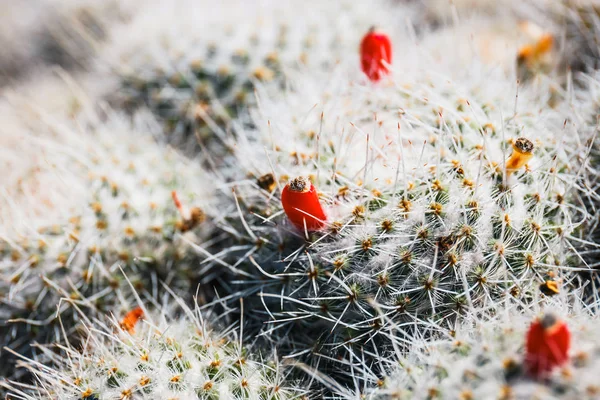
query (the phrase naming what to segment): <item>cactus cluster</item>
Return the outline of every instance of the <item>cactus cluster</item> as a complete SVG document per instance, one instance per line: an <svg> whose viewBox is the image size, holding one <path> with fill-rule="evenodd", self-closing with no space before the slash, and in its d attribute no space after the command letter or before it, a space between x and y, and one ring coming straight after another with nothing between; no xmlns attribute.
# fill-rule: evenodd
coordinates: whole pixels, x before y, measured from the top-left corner
<svg viewBox="0 0 600 400"><path fill-rule="evenodd" d="M10 92L0 100L1 140L16 151L2 151L2 166L10 173L0 194L0 336L4 342L1 388L15 398L120 399L182 398L223 399L487 398L599 396L591 372L595 366L597 289L598 230L593 211L598 207L597 77L576 72L595 69L591 60L580 68L569 53L572 45L594 46L596 14L583 18L578 7L566 1L546 6L538 0L479 4L472 19L461 19L468 0L426 13L418 2L336 2L268 0L259 4L228 0L216 3L181 0L149 2L124 21L107 24L87 76L60 76L79 95L49 107L14 101L20 95ZM573 25L582 27L582 37L574 39ZM491 20L502 29L485 28Z"/></svg>
<svg viewBox="0 0 600 400"><path fill-rule="evenodd" d="M248 106L256 106L254 91L257 82L269 87L276 93L285 88L289 71L332 71L344 52L355 51L355 43L345 37L349 30L368 29L369 20L363 17L366 5L349 2L334 6L312 1L301 5L290 2L269 2L269 7L257 7L225 3L211 6L211 15L196 9L194 2L183 1L189 8L187 15L181 16L181 4L164 4L143 12L115 33L116 37L129 36L128 46L124 46L119 39L104 50L102 60L118 71L121 82L110 101L120 107L133 110L146 106L162 123L164 131L169 141L192 154L200 150L194 144L198 141L213 152L216 159L236 144L232 124ZM154 22L158 15L161 27L152 31L155 44L151 46L146 45L150 39L142 29ZM198 32L193 29L197 24L206 24L205 30ZM298 22L289 24L290 15L294 15ZM407 7L405 11L396 15L406 15L411 9ZM174 25L166 24L164 20L172 20ZM113 65L115 57L119 64ZM136 37L143 31L143 37Z"/></svg>
<svg viewBox="0 0 600 400"><path fill-rule="evenodd" d="M577 171L571 160L577 142L564 137L563 128L577 134L573 126L565 128L561 109L550 109L539 96L538 88L521 88L517 114L512 99L477 85L472 74L468 80L451 81L445 77L429 77L420 82L417 77L406 77L413 85L405 84L396 74L382 87L346 86L343 77L324 94L300 81L285 95L286 102L259 97L263 110L273 107L272 115L258 115L257 129L240 129L236 168L244 175L234 182L234 195L224 221L238 250L225 255L224 261L252 273L256 278L240 285L240 293L256 293L265 308L260 325L263 335L273 341L286 340L291 354L307 356L316 364L341 357L343 375L348 373L349 356L375 360L405 342L415 329L427 329L432 321L445 326L472 308L492 310L507 296L531 302L544 285L569 287L572 273L580 264L572 245L586 213L569 202L577 191L572 184ZM300 174L308 177L317 189L328 219L320 230L287 221L296 222L279 198L283 185ZM308 112L294 106L306 98L318 98L319 106ZM405 332L393 338L380 333L391 326L404 326Z"/></svg>
<svg viewBox="0 0 600 400"><path fill-rule="evenodd" d="M595 333L598 323L597 315L588 311L580 301L566 302L564 296L559 300L542 299L543 311L538 307L516 311L513 304L491 318L471 317L461 324L446 332L445 337L431 343L418 342L408 356L404 355L389 363L391 373L385 378L371 376L371 382L356 391L368 399L444 399L459 398L463 399L492 398L503 399L526 398L554 399L559 398L597 398L600 393L600 388L591 371L597 368L598 341ZM560 329L570 331L570 343L567 360L556 365L541 377L532 374L531 367L534 356L530 351L535 330L547 320L549 324L547 336ZM554 352L559 353L558 343L553 343Z"/></svg>
<svg viewBox="0 0 600 400"><path fill-rule="evenodd" d="M304 393L303 389L293 387L294 381L287 378L288 372L270 355L249 354L249 349L242 344L232 327L217 329L213 326L214 318L188 309L176 313L170 306L161 313L140 313L133 320L126 314L121 323L117 320L86 327L85 344L80 348L68 345L57 350L47 346L40 346L40 362L30 360L24 363L40 382L36 392L15 392L25 399L34 399L44 397L67 399L190 399L233 399L272 400L300 399ZM53 360L50 367L47 360Z"/></svg>
<svg viewBox="0 0 600 400"><path fill-rule="evenodd" d="M78 319L74 308L84 309L90 315L109 313L119 301L132 296L126 277L142 295L159 300L165 282L174 291L183 295L200 282L202 272L198 267L200 256L187 243L206 237L209 231L204 225L205 209L212 204L206 192L209 184L204 173L190 161L159 146L151 136L131 126L123 116L112 115L99 126L89 125L79 129L74 122L64 121L36 130L22 138L38 152L40 162L60 165L40 182L34 167L29 177L11 192L17 198L23 189L22 200L30 199L45 200L36 195L36 187L56 181L56 185L77 199L77 206L70 209L54 204L59 210L51 221L15 215L12 225L9 220L0 240L0 295L3 304L0 334L5 345L13 349L27 349L31 340L45 343L61 338L60 320L69 332L76 328ZM182 215L171 197L174 189L185 206ZM57 199L48 195L48 208ZM51 140L53 128L59 133ZM11 366L6 362L2 367L8 370ZM18 205L6 203L6 207Z"/></svg>
<svg viewBox="0 0 600 400"><path fill-rule="evenodd" d="M163 130L172 143L185 147L196 142L213 142L211 148L215 148L214 137L215 129L224 133L233 118L237 116L240 109L244 108L253 100L253 80L270 81L280 78L279 60L275 50L266 56L263 65L251 66L249 52L242 49L230 56L218 55L219 49L215 44L201 51L197 50L201 58L189 61L187 65L180 65L168 71L158 69L150 72L135 70L123 77L123 85L119 95L123 98L116 100L123 103L123 107L134 110L142 106L149 108L154 115L164 122ZM228 144L227 135L222 135L220 144L224 146ZM222 60L220 65L218 59Z"/></svg>

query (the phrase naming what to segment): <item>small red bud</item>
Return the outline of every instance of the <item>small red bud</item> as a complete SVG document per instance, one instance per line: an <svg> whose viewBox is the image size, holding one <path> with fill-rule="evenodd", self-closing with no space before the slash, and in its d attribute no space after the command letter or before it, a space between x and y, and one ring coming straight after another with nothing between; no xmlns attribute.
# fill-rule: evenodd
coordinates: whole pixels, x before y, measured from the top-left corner
<svg viewBox="0 0 600 400"><path fill-rule="evenodd" d="M362 39L360 47L361 65L363 71L371 81L376 82L380 80L381 76L389 72L387 66L392 60L392 46L389 37L383 33L376 32L374 28L371 28L367 34Z"/></svg>
<svg viewBox="0 0 600 400"><path fill-rule="evenodd" d="M186 212L179 198L178 194L174 189L171 193L171 194L174 204L182 217L183 218L185 219Z"/></svg>
<svg viewBox="0 0 600 400"><path fill-rule="evenodd" d="M134 328L137 323L144 315L144 313L140 306L128 312L123 319L120 324L122 329L132 334L134 333Z"/></svg>
<svg viewBox="0 0 600 400"><path fill-rule="evenodd" d="M566 324L550 314L546 314L542 318L537 320L532 323L527 334L526 352L525 365L527 373L535 377L541 377L550 372L553 368L562 364L567 361L570 344L570 332Z"/></svg>
<svg viewBox="0 0 600 400"><path fill-rule="evenodd" d="M318 230L324 226L326 220L326 216L320 203L316 189L312 183L305 177L298 177L289 181L282 192L282 204L285 212L290 221L299 229L304 231L305 224L308 231Z"/></svg>

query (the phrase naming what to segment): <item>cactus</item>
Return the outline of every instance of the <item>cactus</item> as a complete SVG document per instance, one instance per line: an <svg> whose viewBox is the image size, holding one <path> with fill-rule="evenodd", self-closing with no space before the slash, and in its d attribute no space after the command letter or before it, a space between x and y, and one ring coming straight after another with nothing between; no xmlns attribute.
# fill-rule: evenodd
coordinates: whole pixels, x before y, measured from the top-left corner
<svg viewBox="0 0 600 400"><path fill-rule="evenodd" d="M431 343L419 342L408 355L401 356L393 362L388 359L388 367L392 371L385 379L368 373L370 382L358 390L367 399L407 399L496 398L500 399L521 398L549 398L556 399L579 398L596 398L600 390L593 373L598 364L596 357L600 343L594 333L598 324L598 319L579 299L572 302L565 301L567 295L558 300L542 300L545 311L541 313L537 305L523 312L512 304L496 316L489 318L471 316L462 324L446 332L445 338ZM528 357L526 349L527 335L531 333L532 327L552 315L572 333L569 360L541 378L527 373Z"/></svg>
<svg viewBox="0 0 600 400"><path fill-rule="evenodd" d="M150 7L113 35L114 43L102 53L100 59L117 69L122 83L110 101L119 107L134 110L145 105L162 122L169 141L191 154L198 152L197 141L212 150L215 162L219 163L222 155L236 145L235 139L231 137L233 124L248 106L256 106L254 90L257 83L270 88L273 93L280 92L287 84L287 74L293 71L317 71L328 72L336 67L336 62L346 53L355 51L355 42L345 37L358 28L366 31L372 19L363 18L368 6L353 2L331 5L313 1L300 3L288 2L276 2L265 8L239 3L233 7L213 3L205 6L212 10L209 15L195 2L184 1L180 4L165 3L156 8ZM377 10L369 10L371 18L394 27L395 22L392 15L409 15L411 7L405 6L387 15ZM157 39L149 39L146 28L148 24L161 27L153 29L151 33ZM200 33L189 29L199 25L206 25ZM186 15L181 15L181 7L190 9ZM127 45L123 45L123 36L128 38ZM289 24L290 17L299 23Z"/></svg>
<svg viewBox="0 0 600 400"><path fill-rule="evenodd" d="M201 280L204 270L197 268L201 258L186 242L203 240L209 231L203 221L204 211L211 203L206 176L202 170L186 159L157 145L153 139L130 125L122 116L113 115L99 125L89 123L81 133L73 122L56 120L39 124L29 133L23 125L17 133L36 151L38 162L55 166L51 173L38 175L36 168L32 168L30 176L19 182L20 186L9 191L9 199L2 208L18 208L17 202L46 203L52 218L21 215L15 212L11 221L7 219L0 241L0 294L3 304L1 315L0 335L4 344L14 350L29 352L29 341L48 342L60 338L59 315L69 330L76 328L78 319L73 306L85 309L91 315L110 312L116 301L130 296L129 285L124 278L123 271L140 293L160 301L164 282L174 291L184 295ZM187 210L181 215L172 199L172 192L176 188ZM59 202L65 193L75 198L70 207ZM5 362L2 366L4 374L12 367ZM46 185L55 186L55 193L50 189L38 190ZM86 122L83 117L79 122L85 126Z"/></svg>
<svg viewBox="0 0 600 400"><path fill-rule="evenodd" d="M571 331L573 348L588 342L577 326L592 328L596 317L581 310L596 307L595 278L576 273L597 265L598 231L592 216L597 201L596 88L592 78L568 75L565 64L579 70L562 38L574 38L570 23L587 28L577 40L594 47L596 13L581 18L569 2L554 3L501 1L480 3L485 16L463 19L470 2L456 2L429 15L413 2L348 2L288 1L253 3L180 1L145 5L123 25L109 24L104 43L94 45L93 69L82 79L94 82L90 107L75 100L70 110L35 111L16 123L20 135L0 135L12 146L34 149L0 158L9 178L6 191L0 191L0 296L2 303L0 334L9 347L3 355L20 356L36 383L21 378L5 384L17 397L116 398L287 398L490 397L544 390L556 397L596 393L587 379L574 383L565 372L579 360L564 361ZM526 327L533 321L531 337L546 335L554 319L534 319L553 307L567 326L542 345L524 345ZM166 292L177 292L180 305L195 297L198 309L149 313L141 303L160 307ZM253 341L247 363L239 363L242 348L230 327L217 335L208 328L227 326L239 316L244 322L240 342ZM283 355L312 377L308 383L279 368L273 353ZM360 48L360 42L372 24L383 34ZM163 134L191 160L160 144ZM8 107L1 129L9 122L23 110ZM13 358L0 373L13 380ZM539 361L518 368L526 352ZM549 356L550 343L560 343L561 354ZM540 355L552 360L551 369L541 364ZM118 315L106 326L104 313ZM199 345L198 327L207 341ZM521 27L530 36L517 38Z"/></svg>
<svg viewBox="0 0 600 400"><path fill-rule="evenodd" d="M253 80L270 81L280 76L276 51L266 56L265 65L255 66L256 62L251 63L247 52L241 50L223 59L221 66L217 66L216 55L218 48L208 45L204 52L198 51L202 58L177 67L173 70L165 71L158 70L151 72L135 70L123 77L123 89L119 94L123 98L118 100L127 109L137 109L142 106L149 108L155 116L164 122L163 129L172 143L180 145L184 148L197 140L204 142L216 133L222 132L220 140L227 143L224 132L241 110L253 101Z"/></svg>
<svg viewBox="0 0 600 400"><path fill-rule="evenodd" d="M569 158L579 147L562 136L564 110L547 108L539 97L542 89L532 87L519 93L519 114L511 114L515 104L503 94L481 88L471 77L469 81L450 81L446 78L406 76L411 86L403 86L402 77L378 87L346 86L342 78L323 95L302 81L285 95L286 103L261 97L262 114L257 116L256 130L244 129L237 133L241 143L233 167L246 175L236 180L234 198L224 221L238 251L228 251L225 261L255 275L255 279L240 287L240 294L258 293L266 307L261 326L263 335L274 342L283 337L290 353L311 358L313 364L337 358L347 359L352 352L362 350L366 357L379 357L392 349L392 342L401 343L418 329L426 329L432 320L444 326L471 308L492 311L501 300L511 296L528 303L548 280L568 287L572 271L581 264L571 246L585 213L569 203L576 190L570 184L576 171ZM327 226L318 232L304 232L300 223L286 221L279 198L280 188L297 175L309 176L318 191L328 217ZM381 334L390 324L405 327L405 339L400 332L394 341ZM306 114L306 108L293 108L305 98L319 99L319 107ZM335 376L342 381L349 371L342 363L342 375ZM383 309L386 318L379 317L377 309Z"/></svg>
<svg viewBox="0 0 600 400"><path fill-rule="evenodd" d="M25 399L34 399L46 396L68 399L107 399L118 398L137 399L176 398L280 400L301 398L305 390L293 386L294 380L286 381L288 374L273 356L249 352L250 348L244 347L231 326L219 330L219 322L212 316L185 309L185 313L176 312L169 306L160 313L145 313L141 320L128 327L114 319L106 324L100 321L87 324L85 346L80 350L72 346L62 346L57 350L49 346L40 346L40 358L45 360L43 364L34 360L21 361L20 365L33 373L38 382L34 387L21 387L17 384L6 384L13 395Z"/></svg>

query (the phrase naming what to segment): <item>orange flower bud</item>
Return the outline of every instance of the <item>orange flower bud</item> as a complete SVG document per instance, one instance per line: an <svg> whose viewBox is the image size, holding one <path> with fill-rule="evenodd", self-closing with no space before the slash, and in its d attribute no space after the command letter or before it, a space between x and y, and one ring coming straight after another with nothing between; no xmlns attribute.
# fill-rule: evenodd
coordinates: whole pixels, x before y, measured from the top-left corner
<svg viewBox="0 0 600 400"><path fill-rule="evenodd" d="M134 328L138 321L143 317L144 313L140 307L136 307L136 308L128 312L123 319L120 324L121 328L131 334L135 333L134 332Z"/></svg>
<svg viewBox="0 0 600 400"><path fill-rule="evenodd" d="M506 162L506 171L508 176L522 167L533 157L533 151L534 147L533 143L529 140L523 137L516 139L512 146L514 151Z"/></svg>

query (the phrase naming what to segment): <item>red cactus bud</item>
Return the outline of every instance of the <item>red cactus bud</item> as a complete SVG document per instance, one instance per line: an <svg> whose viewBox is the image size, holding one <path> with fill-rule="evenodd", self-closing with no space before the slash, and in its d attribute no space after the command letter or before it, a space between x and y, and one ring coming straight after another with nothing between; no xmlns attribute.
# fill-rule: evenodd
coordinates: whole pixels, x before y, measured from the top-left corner
<svg viewBox="0 0 600 400"><path fill-rule="evenodd" d="M171 194L174 204L182 217L184 220L186 215L185 210L179 198L177 191L173 190L171 193Z"/></svg>
<svg viewBox="0 0 600 400"><path fill-rule="evenodd" d="M371 81L376 82L380 80L381 76L388 73L387 65L392 63L392 46L389 37L383 33L376 32L374 28L371 28L367 34L362 39L360 47L361 65L363 71Z"/></svg>
<svg viewBox="0 0 600 400"><path fill-rule="evenodd" d="M120 324L121 328L131 334L134 333L134 328L138 321L143 317L144 313L140 307L136 307L136 308L128 312L123 319Z"/></svg>
<svg viewBox="0 0 600 400"><path fill-rule="evenodd" d="M537 320L532 323L527 334L526 353L525 365L527 373L535 377L540 377L550 372L553 368L562 364L568 359L568 353L570 345L570 332L566 324L550 314L546 314L542 318Z"/></svg>
<svg viewBox="0 0 600 400"><path fill-rule="evenodd" d="M316 189L312 183L306 177L297 177L289 182L282 191L282 204L285 212L290 221L299 229L304 231L305 224L308 231L312 231L317 230L323 227L326 219L326 216L320 203Z"/></svg>

